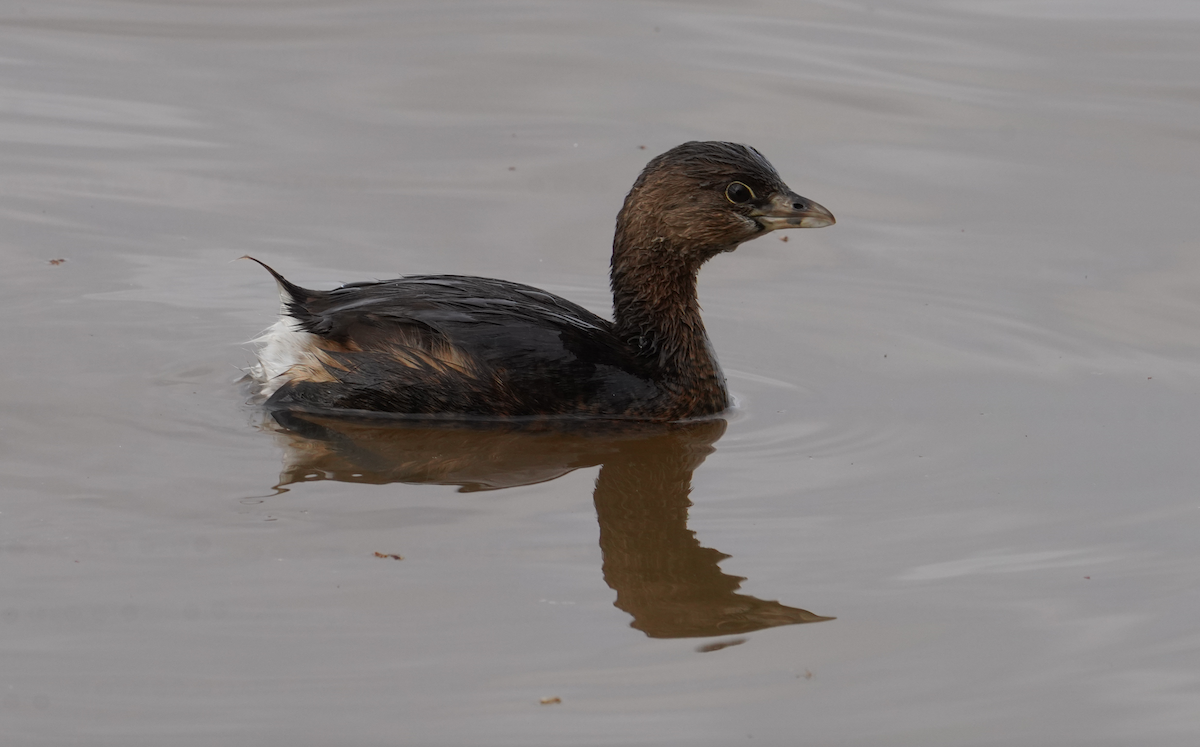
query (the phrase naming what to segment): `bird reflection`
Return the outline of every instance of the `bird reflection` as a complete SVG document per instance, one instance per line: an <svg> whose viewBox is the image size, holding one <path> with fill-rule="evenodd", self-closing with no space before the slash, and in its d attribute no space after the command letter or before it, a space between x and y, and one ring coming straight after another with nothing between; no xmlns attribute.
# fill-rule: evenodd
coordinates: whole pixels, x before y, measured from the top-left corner
<svg viewBox="0 0 1200 747"><path fill-rule="evenodd" d="M702 545L687 525L692 473L714 449L726 426L724 419L665 424L566 423L549 421L479 423L358 421L292 412L276 412L274 428L286 451L279 487L303 481L328 480L381 484L394 482L457 485L464 491L496 489L549 481L580 468L601 465L594 492L605 581L617 594L615 605L633 617L631 626L654 638L703 637L744 633L764 628L834 619L736 592L744 578L722 573L717 563L730 556Z"/></svg>

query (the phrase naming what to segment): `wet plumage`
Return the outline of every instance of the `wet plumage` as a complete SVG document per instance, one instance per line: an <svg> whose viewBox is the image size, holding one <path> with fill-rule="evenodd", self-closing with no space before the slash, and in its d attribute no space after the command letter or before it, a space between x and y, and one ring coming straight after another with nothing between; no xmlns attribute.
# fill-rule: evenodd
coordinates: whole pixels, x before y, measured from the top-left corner
<svg viewBox="0 0 1200 747"><path fill-rule="evenodd" d="M299 288L268 267L280 285L283 307L282 319L263 336L258 365L252 371L269 408L331 412L367 412L422 416L497 417L570 416L670 420L714 414L729 406L726 386L702 323L696 293L696 274L705 260L775 228L829 226L834 219L824 208L791 192L757 150L729 143L686 143L652 160L636 181L618 217L611 272L615 319L611 322L553 294L526 285L478 277L440 275L351 284L327 292Z"/></svg>

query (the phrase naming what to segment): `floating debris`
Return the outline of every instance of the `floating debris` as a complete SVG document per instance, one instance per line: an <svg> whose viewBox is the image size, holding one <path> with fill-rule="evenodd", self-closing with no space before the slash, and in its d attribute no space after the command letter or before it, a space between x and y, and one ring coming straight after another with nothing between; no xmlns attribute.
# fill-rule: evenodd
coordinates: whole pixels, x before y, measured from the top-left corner
<svg viewBox="0 0 1200 747"><path fill-rule="evenodd" d="M561 699L556 696L551 696L549 697L542 697L539 702L542 705L561 704Z"/></svg>
<svg viewBox="0 0 1200 747"><path fill-rule="evenodd" d="M404 560L403 556L396 554L388 554L377 552L373 554L378 558L385 558L397 560Z"/></svg>
<svg viewBox="0 0 1200 747"><path fill-rule="evenodd" d="M695 650L702 653L713 652L729 647L739 645L746 642L747 638L742 637L698 646Z"/></svg>

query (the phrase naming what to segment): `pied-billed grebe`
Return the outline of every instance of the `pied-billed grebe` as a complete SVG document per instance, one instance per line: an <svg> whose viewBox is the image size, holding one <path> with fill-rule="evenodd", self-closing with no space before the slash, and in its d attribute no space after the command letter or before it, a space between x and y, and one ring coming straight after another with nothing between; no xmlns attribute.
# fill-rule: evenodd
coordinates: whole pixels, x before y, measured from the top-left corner
<svg viewBox="0 0 1200 747"><path fill-rule="evenodd" d="M714 414L729 407L729 394L700 317L696 274L706 260L776 228L832 226L835 218L825 208L792 192L761 153L741 144L689 141L651 160L633 185L618 216L611 263L612 323L569 301L530 286L480 277L439 275L350 284L330 291L305 290L264 265L281 286L282 318L260 338L259 364L251 370L269 409L432 416L485 417L578 416L667 421Z"/></svg>

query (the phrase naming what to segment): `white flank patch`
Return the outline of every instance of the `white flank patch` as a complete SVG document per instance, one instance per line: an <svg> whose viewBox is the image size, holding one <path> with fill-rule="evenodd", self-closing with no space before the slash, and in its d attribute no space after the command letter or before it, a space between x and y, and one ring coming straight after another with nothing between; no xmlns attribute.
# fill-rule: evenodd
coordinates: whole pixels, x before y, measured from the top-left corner
<svg viewBox="0 0 1200 747"><path fill-rule="evenodd" d="M295 320L284 314L278 321L250 342L263 345L257 352L258 363L249 369L250 376L260 385L259 394L267 398L291 379L289 373L293 367L302 364L320 364L319 358L311 351L316 347L317 336L299 329Z"/></svg>

